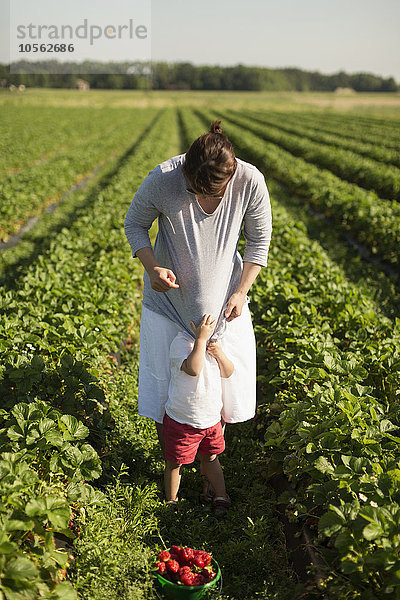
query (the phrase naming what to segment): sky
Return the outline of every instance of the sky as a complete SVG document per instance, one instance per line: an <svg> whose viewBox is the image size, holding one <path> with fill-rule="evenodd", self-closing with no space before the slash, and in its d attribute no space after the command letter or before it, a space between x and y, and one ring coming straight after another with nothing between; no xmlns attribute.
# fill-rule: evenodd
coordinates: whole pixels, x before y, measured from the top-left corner
<svg viewBox="0 0 400 600"><path fill-rule="evenodd" d="M387 77L392 76L400 83L400 0L283 0L154 0L70 0L66 3L56 0L0 0L1 11L0 28L0 62L8 62L10 58L9 39L16 46L16 24L63 22L75 25L82 24L84 18L99 25L127 23L130 17L135 25L147 26L147 39L140 39L97 39L91 44L86 40L76 40L76 54L56 56L61 60L80 60L87 58L102 60L123 60L186 61L195 64L233 65L237 64L266 66L274 68L290 66L329 74L342 70L349 73L368 72ZM18 57L34 60L38 55L17 53ZM8 18L11 4L12 27Z"/></svg>

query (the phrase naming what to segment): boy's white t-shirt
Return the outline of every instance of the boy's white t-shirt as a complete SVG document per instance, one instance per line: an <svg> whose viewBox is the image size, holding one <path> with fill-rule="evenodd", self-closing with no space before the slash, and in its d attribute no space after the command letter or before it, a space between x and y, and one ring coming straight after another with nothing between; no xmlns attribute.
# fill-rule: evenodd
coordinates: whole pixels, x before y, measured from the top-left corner
<svg viewBox="0 0 400 600"><path fill-rule="evenodd" d="M203 429L216 425L221 418L222 402L222 387L219 367L215 358L206 353L202 372L197 376L191 376L181 370L182 362L188 357L194 346L194 339L184 332L179 332L175 337L170 346L170 371L171 375L166 406L166 414L177 422L190 425L196 428Z"/></svg>

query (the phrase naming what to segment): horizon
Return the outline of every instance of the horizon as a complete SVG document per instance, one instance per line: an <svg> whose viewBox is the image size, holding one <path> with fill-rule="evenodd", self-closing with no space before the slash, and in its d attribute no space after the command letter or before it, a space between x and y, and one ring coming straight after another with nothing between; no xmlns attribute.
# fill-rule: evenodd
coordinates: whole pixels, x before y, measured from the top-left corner
<svg viewBox="0 0 400 600"><path fill-rule="evenodd" d="M328 73L318 70L312 70L303 68L295 65L272 67L267 65L247 64L243 63L221 64L201 63L197 64L192 61L182 60L180 61L154 60L149 63L164 63L169 65L178 64L190 64L196 67L211 67L230 68L240 66L251 68L258 68L276 71L281 70L297 70L309 73L317 73L327 77L336 75L342 72L348 75L354 75L363 74L375 76L379 78L386 79L393 78L400 86L400 79L390 75L386 76L372 71L348 71L340 70ZM84 59L81 61L58 61L62 64L66 62L77 65L87 62L93 63L110 64L122 64L126 63L129 64L129 60L110 61L90 59ZM6 66L12 64L17 64L20 62L28 62L33 64L38 63L48 63L56 61L58 59L40 60L35 61L24 59L10 63L5 63L0 60L0 65ZM97 73L87 73L87 75L95 74ZM83 75L85 73L79 73Z"/></svg>

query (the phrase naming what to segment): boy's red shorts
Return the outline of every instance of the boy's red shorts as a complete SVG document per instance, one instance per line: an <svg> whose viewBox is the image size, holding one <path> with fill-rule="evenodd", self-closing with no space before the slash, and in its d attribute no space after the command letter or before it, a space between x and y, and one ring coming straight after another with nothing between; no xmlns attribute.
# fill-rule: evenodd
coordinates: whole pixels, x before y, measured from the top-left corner
<svg viewBox="0 0 400 600"><path fill-rule="evenodd" d="M165 456L166 460L180 464L189 464L194 462L197 452L208 455L219 454L223 452L225 448L225 441L223 435L222 426L220 421L215 425L211 427L203 429L195 428L189 425L177 422L165 414L163 421L163 434L165 442Z"/></svg>

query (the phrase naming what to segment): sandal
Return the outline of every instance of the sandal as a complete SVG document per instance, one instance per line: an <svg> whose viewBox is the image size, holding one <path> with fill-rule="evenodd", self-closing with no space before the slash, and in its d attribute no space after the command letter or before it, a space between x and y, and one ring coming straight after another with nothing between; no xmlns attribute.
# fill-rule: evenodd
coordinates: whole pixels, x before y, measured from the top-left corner
<svg viewBox="0 0 400 600"><path fill-rule="evenodd" d="M179 500L170 500L165 502L165 505L169 507L175 513L177 513L179 510Z"/></svg>
<svg viewBox="0 0 400 600"><path fill-rule="evenodd" d="M204 478L204 484L203 491L200 495L201 501L206 504L211 504L213 501L215 497L215 493L213 488L212 488L211 484L208 480Z"/></svg>
<svg viewBox="0 0 400 600"><path fill-rule="evenodd" d="M231 501L229 497L227 496L225 497L219 496L215 497L214 497L212 505L214 514L218 517L224 517L227 513L231 506Z"/></svg>

